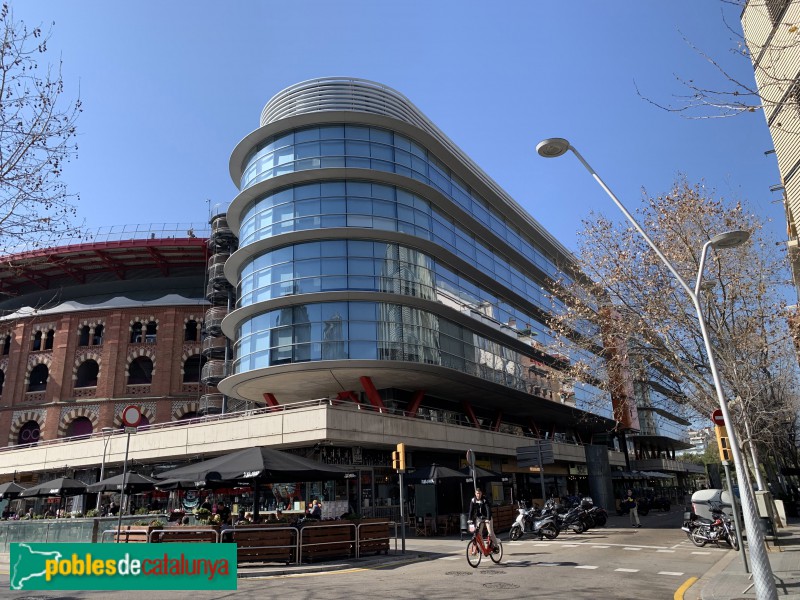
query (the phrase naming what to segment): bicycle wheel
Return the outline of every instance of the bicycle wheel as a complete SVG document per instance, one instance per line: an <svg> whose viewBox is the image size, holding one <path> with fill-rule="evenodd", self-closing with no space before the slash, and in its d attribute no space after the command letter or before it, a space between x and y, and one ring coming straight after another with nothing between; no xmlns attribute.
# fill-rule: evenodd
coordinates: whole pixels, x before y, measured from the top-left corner
<svg viewBox="0 0 800 600"><path fill-rule="evenodd" d="M474 568L477 568L481 561L482 555L481 550L477 542L473 537L468 543L466 551L466 557L469 565Z"/></svg>
<svg viewBox="0 0 800 600"><path fill-rule="evenodd" d="M498 538L497 543L497 550L490 553L489 556L494 563L498 563L502 560L503 554L503 547L501 542Z"/></svg>

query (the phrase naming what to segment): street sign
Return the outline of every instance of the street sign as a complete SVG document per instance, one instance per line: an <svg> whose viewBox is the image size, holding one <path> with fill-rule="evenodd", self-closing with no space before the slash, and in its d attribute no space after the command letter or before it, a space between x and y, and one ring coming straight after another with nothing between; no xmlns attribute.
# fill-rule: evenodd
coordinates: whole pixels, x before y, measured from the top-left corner
<svg viewBox="0 0 800 600"><path fill-rule="evenodd" d="M125 433L132 434L136 434L138 430L137 427L125 427L124 429Z"/></svg>
<svg viewBox="0 0 800 600"><path fill-rule="evenodd" d="M714 410L711 414L711 419L714 424L718 426L725 426L724 417L720 408Z"/></svg>
<svg viewBox="0 0 800 600"><path fill-rule="evenodd" d="M122 423L127 428L136 428L139 424L141 420L141 411L139 407L134 405L129 405L124 408L122 414Z"/></svg>
<svg viewBox="0 0 800 600"><path fill-rule="evenodd" d="M473 450L472 449L468 449L466 453L466 459L469 466L473 469L475 468L475 454Z"/></svg>
<svg viewBox="0 0 800 600"><path fill-rule="evenodd" d="M543 465L555 463L552 441L544 440L539 440L537 445L521 447L516 448L517 460L517 465L521 467L532 467L539 466L541 457L541 464Z"/></svg>

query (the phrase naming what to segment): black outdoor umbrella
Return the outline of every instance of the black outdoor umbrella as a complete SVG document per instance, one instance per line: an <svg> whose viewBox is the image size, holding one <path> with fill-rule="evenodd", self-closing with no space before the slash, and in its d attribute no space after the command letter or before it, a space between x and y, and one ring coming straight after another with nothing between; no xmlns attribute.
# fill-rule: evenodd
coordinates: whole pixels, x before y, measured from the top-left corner
<svg viewBox="0 0 800 600"><path fill-rule="evenodd" d="M477 466L475 468L475 477L479 482L484 481L503 481L507 480L506 476ZM470 466L466 466L458 470L460 472L466 474L468 478L468 482L472 482L472 472Z"/></svg>
<svg viewBox="0 0 800 600"><path fill-rule="evenodd" d="M432 465L418 468L412 473L405 478L406 482L418 484L435 484L441 481L447 480L465 482L469 479L468 475L450 468L438 465L434 463Z"/></svg>
<svg viewBox="0 0 800 600"><path fill-rule="evenodd" d="M194 482L193 487L211 487L221 482L246 482L254 488L254 515L258 517L258 483L296 480L312 481L319 480L355 478L355 473L342 467L324 464L292 454L266 447L252 447L176 469L163 472L158 475L159 479L177 481L174 488L185 488L185 482Z"/></svg>
<svg viewBox="0 0 800 600"><path fill-rule="evenodd" d="M261 482L274 482L292 480L301 480L308 481L334 479L342 479L354 476L352 472L338 466L325 464L267 447L253 447L158 474L160 480L173 479L197 482L232 481L242 481L257 480Z"/></svg>
<svg viewBox="0 0 800 600"><path fill-rule="evenodd" d="M27 489L13 481L1 484L0 485L0 500L7 499L13 499L18 497L23 490Z"/></svg>
<svg viewBox="0 0 800 600"><path fill-rule="evenodd" d="M125 494L129 494L153 490L156 484L156 480L133 472L125 473ZM123 475L122 474L102 480L87 487L87 492L93 493L100 492L118 492L122 491L123 483Z"/></svg>
<svg viewBox="0 0 800 600"><path fill-rule="evenodd" d="M57 496L62 497L85 494L87 490L87 485L80 481L69 478L58 478L53 480L47 481L26 489L20 493L20 497L24 498L31 497L53 497Z"/></svg>

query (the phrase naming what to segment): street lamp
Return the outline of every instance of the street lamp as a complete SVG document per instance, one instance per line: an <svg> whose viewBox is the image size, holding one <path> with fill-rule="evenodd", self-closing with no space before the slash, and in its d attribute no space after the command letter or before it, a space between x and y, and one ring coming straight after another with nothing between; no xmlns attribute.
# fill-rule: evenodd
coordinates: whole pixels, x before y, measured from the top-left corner
<svg viewBox="0 0 800 600"><path fill-rule="evenodd" d="M608 195L640 234L669 270L686 292L695 307L720 407L727 430L736 469L740 476L740 490L742 498L742 505L750 551L754 583L756 594L759 599L777 599L777 593L773 576L764 543L764 537L758 518L753 493L750 487L745 465L741 455L735 429L732 422L717 369L702 309L698 297L701 286L705 258L710 247L718 249L735 247L747 241L750 233L743 231L728 232L716 236L704 244L695 287L691 288L624 206L581 155L565 138L551 138L539 142L536 147L537 154L545 158L555 158L571 151Z"/></svg>
<svg viewBox="0 0 800 600"><path fill-rule="evenodd" d="M101 464L101 470L99 480L101 482L104 478L104 469L107 447L114 429L110 427L104 427L100 430L103 436L103 452ZM102 492L98 490L97 497L96 506L99 515L101 499Z"/></svg>

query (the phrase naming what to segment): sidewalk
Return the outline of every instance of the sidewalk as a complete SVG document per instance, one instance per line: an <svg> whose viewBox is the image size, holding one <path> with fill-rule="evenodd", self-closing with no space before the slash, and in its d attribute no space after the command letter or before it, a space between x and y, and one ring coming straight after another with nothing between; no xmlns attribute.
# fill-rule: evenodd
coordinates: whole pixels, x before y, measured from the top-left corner
<svg viewBox="0 0 800 600"><path fill-rule="evenodd" d="M688 589L684 595L684 600L724 600L757 598L749 575L745 572L741 554L737 552L730 552L707 572L707 573ZM779 598L800 598L800 523L796 521L779 530L777 541L767 543L769 561L774 577ZM748 555L748 566L752 569Z"/></svg>

